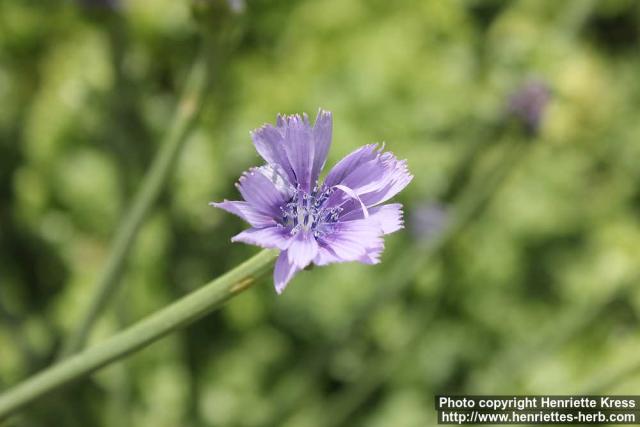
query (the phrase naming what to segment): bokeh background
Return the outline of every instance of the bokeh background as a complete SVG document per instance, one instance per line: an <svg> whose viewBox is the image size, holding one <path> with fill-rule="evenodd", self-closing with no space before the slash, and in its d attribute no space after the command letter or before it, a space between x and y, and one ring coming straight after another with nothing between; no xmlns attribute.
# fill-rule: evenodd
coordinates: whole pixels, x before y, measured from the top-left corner
<svg viewBox="0 0 640 427"><path fill-rule="evenodd" d="M640 119L640 3L631 0L415 1L347 0L266 1L158 0L0 1L0 391L54 362L68 333L77 327L109 251L109 244L169 126L191 65L203 51L215 56L202 114L187 137L161 195L146 218L122 273L120 285L90 336L91 345L200 286L258 251L228 240L246 226L237 218L207 206L208 201L239 197L233 184L242 171L260 162L248 133L279 113L316 112L319 106L334 112L334 138L328 165L365 143L383 141L398 157L407 158L415 180L398 198L406 205L406 229L386 238L387 247L380 265L344 264L310 270L297 276L282 296L275 295L270 277L215 313L80 382L31 405L6 426L424 426L436 423L433 394L636 393L640 390Z"/></svg>

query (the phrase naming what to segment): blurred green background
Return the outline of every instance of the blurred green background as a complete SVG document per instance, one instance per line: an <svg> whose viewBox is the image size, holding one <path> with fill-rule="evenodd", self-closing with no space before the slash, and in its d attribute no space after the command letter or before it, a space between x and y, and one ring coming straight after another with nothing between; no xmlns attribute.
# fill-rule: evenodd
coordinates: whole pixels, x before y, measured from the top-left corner
<svg viewBox="0 0 640 427"><path fill-rule="evenodd" d="M484 394L638 393L640 389L640 166L640 3L631 0L415 1L349 0L233 1L231 11L223 0L96 0L47 2L0 0L0 392L53 362L84 311L109 250L110 241L166 133L189 69L202 48L216 57L203 113L188 137L159 200L146 219L123 272L121 285L90 337L93 344L196 288L258 251L228 240L247 225L233 216L207 206L208 201L239 198L233 183L246 168L260 163L248 133L279 113L316 112L320 106L334 113L334 138L328 166L364 143L383 141L399 158L407 158L415 179L399 198L405 205L407 229L389 236L381 265L343 264L314 269L297 276L282 296L276 296L270 277L213 314L150 347L28 407L8 426L424 426L436 423L433 398L435 393ZM513 106L514 92L533 81L548 88L549 97L538 127L523 127Z"/></svg>

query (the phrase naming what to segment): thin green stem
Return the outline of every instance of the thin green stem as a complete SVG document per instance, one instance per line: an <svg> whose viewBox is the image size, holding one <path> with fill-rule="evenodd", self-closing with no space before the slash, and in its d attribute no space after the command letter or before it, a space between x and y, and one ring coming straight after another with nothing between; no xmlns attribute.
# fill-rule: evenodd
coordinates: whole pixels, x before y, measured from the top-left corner
<svg viewBox="0 0 640 427"><path fill-rule="evenodd" d="M208 85L209 53L206 48L194 64L189 76L182 96L180 100L170 129L165 138L129 209L117 230L111 245L107 261L93 288L93 292L86 311L77 323L77 329L73 331L63 346L62 357L68 356L78 351L83 347L94 324L118 286L125 261L140 228L145 218L160 194L192 127L196 121L202 108Z"/></svg>
<svg viewBox="0 0 640 427"><path fill-rule="evenodd" d="M161 310L141 320L123 331L100 343L66 359L17 385L0 396L0 421L31 402L68 383L83 377L105 366L147 346L179 328L195 321L219 307L226 301L254 285L261 274L268 272L277 256L276 250L265 250L223 275Z"/></svg>

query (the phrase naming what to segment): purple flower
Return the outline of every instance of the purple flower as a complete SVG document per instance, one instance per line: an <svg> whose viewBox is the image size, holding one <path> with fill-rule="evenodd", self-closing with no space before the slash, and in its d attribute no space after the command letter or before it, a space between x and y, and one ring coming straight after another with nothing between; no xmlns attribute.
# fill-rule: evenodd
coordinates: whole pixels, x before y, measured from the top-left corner
<svg viewBox="0 0 640 427"><path fill-rule="evenodd" d="M544 112L551 96L549 88L543 81L537 80L529 80L516 90L509 98L507 108L507 112L522 123L529 134L535 135L538 131L543 118Z"/></svg>
<svg viewBox="0 0 640 427"><path fill-rule="evenodd" d="M402 204L383 204L403 189L412 179L405 160L399 161L394 155L375 144L366 145L349 154L331 169L321 184L318 179L327 157L332 137L332 114L321 109L312 127L306 115L278 116L276 126L267 124L252 132L253 142L258 152L267 164L244 173L237 184L244 201L226 201L210 204L236 215L248 222L252 227L233 237L232 242L242 242L268 248L275 248L281 251L274 270L275 291L281 293L295 274L310 264L323 265L338 262L356 261L371 264L378 263L384 246L382 236L403 228Z"/></svg>
<svg viewBox="0 0 640 427"><path fill-rule="evenodd" d="M424 243L428 243L440 236L449 223L449 215L444 205L434 202L425 202L411 210L411 215L410 228L414 237L419 241Z"/></svg>
<svg viewBox="0 0 640 427"><path fill-rule="evenodd" d="M239 14L244 12L246 8L246 5L245 0L227 0L229 7L233 13Z"/></svg>

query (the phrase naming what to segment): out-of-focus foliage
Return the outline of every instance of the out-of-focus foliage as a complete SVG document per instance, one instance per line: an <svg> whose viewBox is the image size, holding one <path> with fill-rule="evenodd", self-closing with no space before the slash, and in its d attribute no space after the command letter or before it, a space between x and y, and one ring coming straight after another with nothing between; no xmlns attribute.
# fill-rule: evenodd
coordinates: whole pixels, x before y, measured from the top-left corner
<svg viewBox="0 0 640 427"><path fill-rule="evenodd" d="M409 212L431 201L455 204L481 190L511 145L524 144L521 157L485 207L448 244L417 271L406 291L367 312L353 330L353 315L380 289L392 285L394 266L408 257L421 256L412 229L389 236L381 265L343 264L300 274L279 298L268 282L234 300L222 310L87 380L41 400L8 424L19 426L328 426L342 410L344 425L411 426L435 424L434 393L552 394L602 392L634 394L640 387L640 282L640 55L640 5L633 0L513 1L248 0L241 15L221 17L207 10L215 0L188 0L46 1L0 1L0 391L53 362L62 340L80 316L120 218L168 127L183 80L205 34L217 24L234 33L234 50L216 65L208 106L181 155L159 205L148 218L130 256L120 290L91 338L94 343L217 276L255 252L254 248L229 243L229 238L246 226L239 220L207 206L207 201L238 197L232 184L242 171L260 162L247 132L281 113L331 109L335 122L329 165L362 144L379 141L408 162L416 178L400 198ZM506 116L506 104L512 91L531 78L547 83L552 95L536 136L512 131ZM350 402L364 379L381 378L355 405ZM461 163L467 176L455 193L448 188Z"/></svg>

